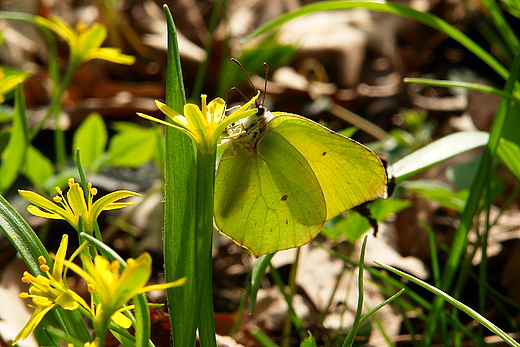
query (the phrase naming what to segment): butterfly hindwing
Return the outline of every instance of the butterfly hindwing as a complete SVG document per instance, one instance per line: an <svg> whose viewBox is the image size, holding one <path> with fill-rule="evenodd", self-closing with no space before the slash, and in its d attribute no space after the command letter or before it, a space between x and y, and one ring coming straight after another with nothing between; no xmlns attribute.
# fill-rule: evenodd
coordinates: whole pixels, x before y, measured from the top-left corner
<svg viewBox="0 0 520 347"><path fill-rule="evenodd" d="M216 179L215 221L218 228L237 243L251 250L256 256L302 245L313 239L319 232L326 218L326 208L324 198L318 181L306 159L292 145L276 132L268 132L259 139L255 154L241 147L231 147L226 150L220 163Z"/></svg>

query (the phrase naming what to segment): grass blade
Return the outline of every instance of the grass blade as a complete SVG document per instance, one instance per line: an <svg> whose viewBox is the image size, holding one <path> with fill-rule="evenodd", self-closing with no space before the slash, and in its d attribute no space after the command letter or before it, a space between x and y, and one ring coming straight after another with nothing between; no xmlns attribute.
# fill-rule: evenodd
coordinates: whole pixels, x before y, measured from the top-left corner
<svg viewBox="0 0 520 347"><path fill-rule="evenodd" d="M389 175L396 177L396 184L440 162L459 154L467 151L487 144L490 135L486 132L474 132L466 131L452 134L435 141L420 149L401 159L389 167Z"/></svg>
<svg viewBox="0 0 520 347"><path fill-rule="evenodd" d="M445 300L460 310L464 312L479 322L511 346L520 347L520 345L516 341L495 325L477 312L452 297L439 289L419 279L405 273L385 264L375 261L376 264L387 270L407 279L412 282L433 293L439 297Z"/></svg>

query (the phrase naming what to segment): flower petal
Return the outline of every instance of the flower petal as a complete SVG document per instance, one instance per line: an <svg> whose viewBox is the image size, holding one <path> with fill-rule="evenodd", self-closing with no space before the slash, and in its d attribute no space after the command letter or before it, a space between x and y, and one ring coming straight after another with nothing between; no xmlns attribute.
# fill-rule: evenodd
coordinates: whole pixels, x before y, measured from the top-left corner
<svg viewBox="0 0 520 347"><path fill-rule="evenodd" d="M63 234L62 239L55 258L53 267L52 272L52 277L58 281L63 281L62 276L63 278L63 266L64 266L63 262L64 258L65 260L68 243L68 234Z"/></svg>
<svg viewBox="0 0 520 347"><path fill-rule="evenodd" d="M136 291L136 294L139 294L155 290L160 290L184 285L187 279L186 277L183 277L173 282L171 282L160 284L151 285L143 287Z"/></svg>
<svg viewBox="0 0 520 347"><path fill-rule="evenodd" d="M25 340L36 327L47 313L56 305L52 305L45 307L36 307L28 322L26 324L20 331L15 338L12 343L12 345L17 344L19 340Z"/></svg>
<svg viewBox="0 0 520 347"><path fill-rule="evenodd" d="M93 52L89 55L89 59L101 59L112 62L121 64L130 65L134 64L136 60L134 56L122 54L120 49L116 48L112 48L106 47L108 48L99 48Z"/></svg>
<svg viewBox="0 0 520 347"><path fill-rule="evenodd" d="M67 25L59 18L54 16L49 20L40 16L36 16L36 22L44 26L53 31L58 35L65 39L71 48L75 43L77 39L77 34Z"/></svg>
<svg viewBox="0 0 520 347"><path fill-rule="evenodd" d="M257 108L248 109L258 98L261 92L258 92L256 96L255 96L246 103L239 108L234 112L229 115L221 121L217 129L219 134L220 135L228 125L238 120L249 116L257 112Z"/></svg>
<svg viewBox="0 0 520 347"><path fill-rule="evenodd" d="M173 119L178 116L182 116L178 112L167 105L161 102L156 100L155 102L160 111L162 112L170 118ZM183 124L180 125L187 125L187 123Z"/></svg>
<svg viewBox="0 0 520 347"><path fill-rule="evenodd" d="M114 202L127 197L134 196L141 196L140 194L131 191L123 190L119 190L121 191L116 191L108 194L102 197L93 203L91 210L89 213L89 223L93 223L97 218L101 212L101 211L106 210L110 210L120 208L125 206L129 206L131 204L130 202L126 203L118 203L123 205L115 205Z"/></svg>
<svg viewBox="0 0 520 347"><path fill-rule="evenodd" d="M114 322L116 324L126 329L130 328L132 324L132 321L121 312L118 311L111 316L111 318Z"/></svg>
<svg viewBox="0 0 520 347"><path fill-rule="evenodd" d="M33 215L50 219L60 219L64 220L67 219L62 216L62 215L55 213L42 211L41 209L33 205L29 205L26 210Z"/></svg>
<svg viewBox="0 0 520 347"><path fill-rule="evenodd" d="M107 30L105 26L99 23L93 23L91 27L79 33L78 40L77 38L78 51L80 50L84 52L97 49L100 47L107 36Z"/></svg>
<svg viewBox="0 0 520 347"><path fill-rule="evenodd" d="M111 203L111 204L106 206L103 210L112 210L119 209L125 207L134 205L134 202L119 202L115 203Z"/></svg>
<svg viewBox="0 0 520 347"><path fill-rule="evenodd" d="M212 116L217 115L218 115L218 119L210 119L210 122L220 122L220 119L224 117L225 116L225 112L226 102L221 98L216 98L210 102L207 106L207 108Z"/></svg>
<svg viewBox="0 0 520 347"><path fill-rule="evenodd" d="M145 286L149 279L151 274L151 266L152 260L150 255L146 252L135 259L127 259L127 266L120 276L113 300L119 308L123 305L138 293L138 290Z"/></svg>
<svg viewBox="0 0 520 347"><path fill-rule="evenodd" d="M67 292L63 292L56 298L55 303L67 310L74 310L78 308L80 304L76 301L75 297L70 294L70 293L66 291Z"/></svg>
<svg viewBox="0 0 520 347"><path fill-rule="evenodd" d="M204 134L207 130L208 121L205 114L203 114L198 106L194 104L189 103L184 105L184 115L190 125L192 131Z"/></svg>
<svg viewBox="0 0 520 347"><path fill-rule="evenodd" d="M87 204L86 204L84 192L79 183L75 183L73 179L69 179L69 189L67 193L67 201L71 208L76 218L77 218L81 215L85 218L88 214Z"/></svg>
<svg viewBox="0 0 520 347"><path fill-rule="evenodd" d="M62 208L53 202L36 193L31 191L19 190L18 191L19 193L22 197L30 202L35 205L41 208L61 215Z"/></svg>

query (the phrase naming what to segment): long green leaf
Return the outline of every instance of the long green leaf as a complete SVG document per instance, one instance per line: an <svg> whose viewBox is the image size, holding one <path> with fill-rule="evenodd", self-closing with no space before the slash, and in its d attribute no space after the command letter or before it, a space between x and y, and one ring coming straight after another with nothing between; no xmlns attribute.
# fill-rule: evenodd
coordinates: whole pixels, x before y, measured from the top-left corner
<svg viewBox="0 0 520 347"><path fill-rule="evenodd" d="M356 311L354 321L352 327L347 336L343 342L343 347L349 347L353 346L354 340L361 323L360 321L364 303L364 273L365 262L364 262L366 251L367 241L368 237L365 236L362 243L359 260L358 275L358 299Z"/></svg>
<svg viewBox="0 0 520 347"><path fill-rule="evenodd" d="M424 170L440 162L459 154L478 147L486 145L489 138L489 134L485 132L475 132L465 131L452 134L435 141L420 149L401 159L389 167L389 175L396 177L396 184L419 172Z"/></svg>
<svg viewBox="0 0 520 347"><path fill-rule="evenodd" d="M515 176L520 181L520 147L515 143L511 141L502 138L499 145L498 150L498 155L502 161Z"/></svg>
<svg viewBox="0 0 520 347"><path fill-rule="evenodd" d="M490 321L480 314L439 289L417 278L407 274L390 266L381 263L377 261L373 261L383 268L404 278L412 282L433 293L439 297L445 300L460 310L472 317L499 337L505 342L511 346L518 347L520 346L514 339Z"/></svg>
<svg viewBox="0 0 520 347"><path fill-rule="evenodd" d="M174 281L187 275L187 281L183 287L167 289L168 303L172 328L172 337L175 347L194 347L198 313L194 309L194 305L197 287L195 282L196 266L196 244L195 221L196 217L194 205L195 189L194 152L192 143L188 136L173 128L166 127L165 203L164 246L165 277L167 282ZM186 101L175 25L169 9L165 5L164 9L168 30L168 52L166 84L166 103L175 110L182 114Z"/></svg>
<svg viewBox="0 0 520 347"><path fill-rule="evenodd" d="M54 169L51 160L46 157L37 149L33 146L29 145L26 152L26 159L23 167L21 173L28 178L33 185L38 188L43 188L45 183L54 173Z"/></svg>
<svg viewBox="0 0 520 347"><path fill-rule="evenodd" d="M405 78L402 80L406 83L411 83L422 84L431 86L453 88L463 88L482 92L492 94L520 103L520 99L514 95L508 94L503 91L503 90L490 86L477 83L473 83L460 81L442 80L437 80L421 78Z"/></svg>
<svg viewBox="0 0 520 347"><path fill-rule="evenodd" d="M255 261L252 272L251 284L249 312L252 313L255 305L257 296L261 283L263 277L266 269L269 265L272 258L276 253L271 253L262 256Z"/></svg>

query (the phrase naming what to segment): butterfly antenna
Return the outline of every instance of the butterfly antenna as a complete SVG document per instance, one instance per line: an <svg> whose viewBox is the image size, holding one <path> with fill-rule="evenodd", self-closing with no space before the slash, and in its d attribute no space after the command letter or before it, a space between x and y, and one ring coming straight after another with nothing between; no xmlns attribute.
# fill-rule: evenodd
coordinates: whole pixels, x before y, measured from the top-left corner
<svg viewBox="0 0 520 347"><path fill-rule="evenodd" d="M269 67L267 63L265 61L263 64L265 70L264 79L264 92L262 100L262 105L266 104L265 103L265 100L267 92L267 86L269 74Z"/></svg>
<svg viewBox="0 0 520 347"><path fill-rule="evenodd" d="M235 58L231 58L231 61L239 66L240 68L243 72L251 86L255 91L256 89L249 76L242 64L236 59Z"/></svg>
<svg viewBox="0 0 520 347"><path fill-rule="evenodd" d="M231 92L235 91L239 93L244 99L244 100L248 100L244 93L239 90L239 89L235 87L231 87L227 94L226 100L227 99L231 98L230 97Z"/></svg>

